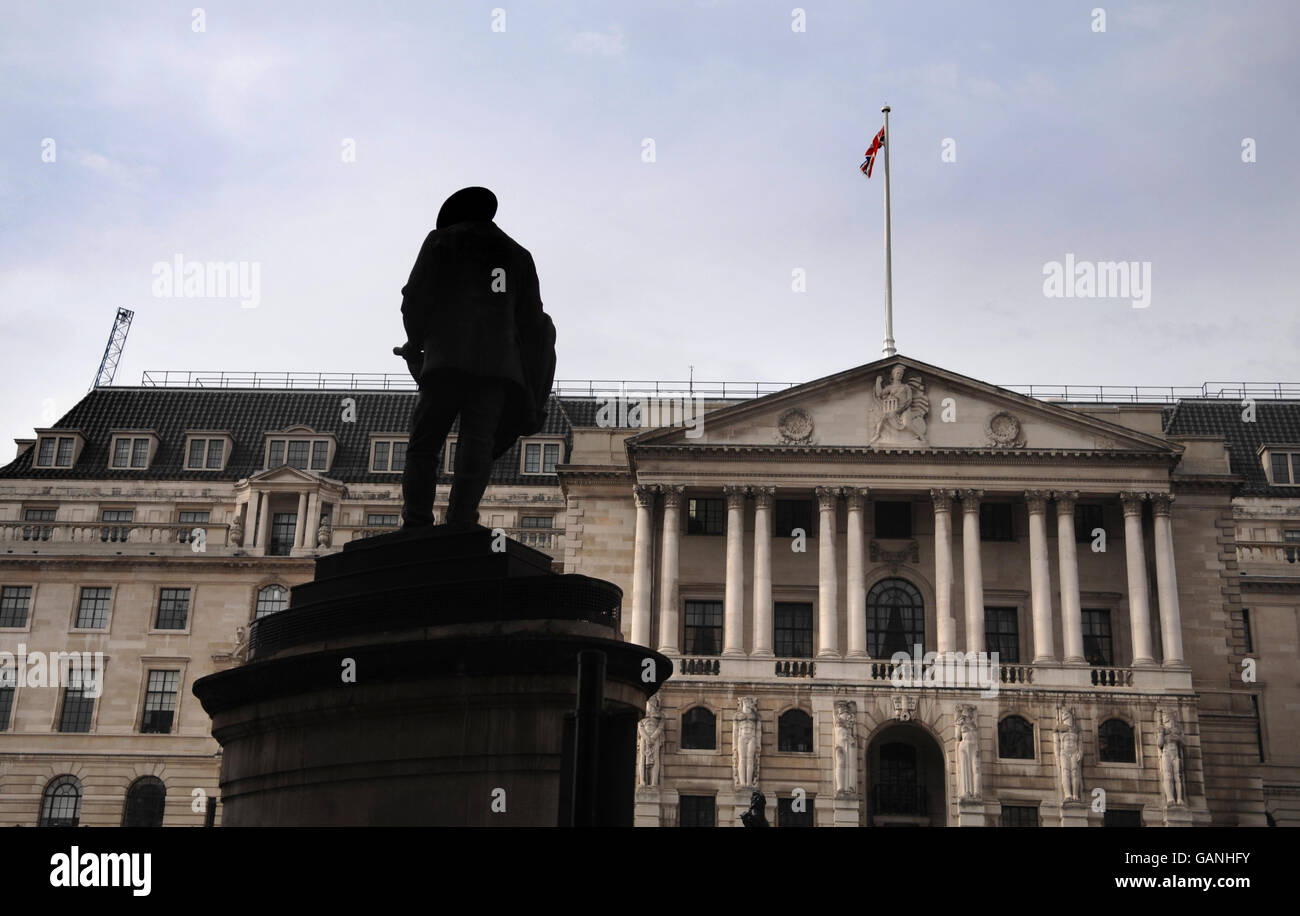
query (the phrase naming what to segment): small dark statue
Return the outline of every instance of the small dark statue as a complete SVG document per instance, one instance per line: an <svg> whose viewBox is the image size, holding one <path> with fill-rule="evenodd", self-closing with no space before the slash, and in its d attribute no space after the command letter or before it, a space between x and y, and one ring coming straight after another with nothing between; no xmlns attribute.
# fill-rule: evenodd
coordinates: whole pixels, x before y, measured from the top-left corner
<svg viewBox="0 0 1300 916"><path fill-rule="evenodd" d="M756 790L752 793L749 809L740 815L743 827L770 827L765 817L765 797L760 791Z"/></svg>
<svg viewBox="0 0 1300 916"><path fill-rule="evenodd" d="M486 488L493 461L509 450L518 438L541 429L555 369L555 329L540 300L538 279L531 254L493 223L498 203L494 194L486 188L472 187L459 190L446 200L437 217L436 229L427 235L403 292L402 314L408 342L393 352L403 357L420 390L412 418L403 482L403 525L408 528L432 525L438 455L457 415L460 421L446 524L471 528L478 523L478 506Z"/></svg>

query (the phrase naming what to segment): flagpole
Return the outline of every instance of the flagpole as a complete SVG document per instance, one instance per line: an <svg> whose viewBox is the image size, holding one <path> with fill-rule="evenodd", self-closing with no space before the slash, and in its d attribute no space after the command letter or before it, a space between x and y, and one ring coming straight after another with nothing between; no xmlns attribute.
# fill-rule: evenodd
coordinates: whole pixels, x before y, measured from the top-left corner
<svg viewBox="0 0 1300 916"><path fill-rule="evenodd" d="M889 118L890 108L887 104L882 109L884 116L884 234L885 256L885 335L883 352L886 357L894 356L897 352L893 335L892 290L892 268L890 192L889 166L892 135L889 130Z"/></svg>

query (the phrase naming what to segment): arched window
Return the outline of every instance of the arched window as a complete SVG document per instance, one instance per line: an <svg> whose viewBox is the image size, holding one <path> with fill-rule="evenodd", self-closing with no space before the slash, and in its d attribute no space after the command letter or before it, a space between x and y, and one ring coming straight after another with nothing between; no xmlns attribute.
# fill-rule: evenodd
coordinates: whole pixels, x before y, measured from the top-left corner
<svg viewBox="0 0 1300 916"><path fill-rule="evenodd" d="M867 596L867 648L871 658L888 659L895 653L900 651L912 656L914 645L924 645L924 602L918 590L906 580L893 578L880 581L873 586Z"/></svg>
<svg viewBox="0 0 1300 916"><path fill-rule="evenodd" d="M257 595L256 616L259 619L270 614L284 610L288 604L288 591L285 587L278 585L269 585L259 590Z"/></svg>
<svg viewBox="0 0 1300 916"><path fill-rule="evenodd" d="M699 749L712 750L716 749L716 716L705 707L696 706L683 713L681 722L682 728L681 745L683 749Z"/></svg>
<svg viewBox="0 0 1300 916"><path fill-rule="evenodd" d="M1136 762L1134 732L1129 724L1119 719L1109 719L1102 723L1098 729L1099 749L1099 759L1104 762Z"/></svg>
<svg viewBox="0 0 1300 916"><path fill-rule="evenodd" d="M1028 721L1018 715L1009 715L998 722L998 757L1006 759L1034 759L1034 728Z"/></svg>
<svg viewBox="0 0 1300 916"><path fill-rule="evenodd" d="M78 825L82 798L82 787L79 779L70 775L64 775L52 779L45 788L38 826L67 826L74 827Z"/></svg>
<svg viewBox="0 0 1300 916"><path fill-rule="evenodd" d="M778 752L812 752L813 720L809 714L799 709L789 709L778 718Z"/></svg>
<svg viewBox="0 0 1300 916"><path fill-rule="evenodd" d="M129 827L161 827L163 823L164 807L166 792L163 782L156 777L146 776L138 779L128 789L123 815L122 826Z"/></svg>

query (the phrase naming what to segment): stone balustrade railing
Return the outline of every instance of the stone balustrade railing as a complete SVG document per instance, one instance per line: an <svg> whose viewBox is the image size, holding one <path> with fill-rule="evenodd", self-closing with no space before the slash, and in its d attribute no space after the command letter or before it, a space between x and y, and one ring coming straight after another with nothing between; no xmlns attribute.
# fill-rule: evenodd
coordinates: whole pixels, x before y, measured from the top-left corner
<svg viewBox="0 0 1300 916"><path fill-rule="evenodd" d="M1244 564L1258 564L1300 573L1300 542L1270 541L1238 540L1236 544L1236 553L1238 562Z"/></svg>
<svg viewBox="0 0 1300 916"><path fill-rule="evenodd" d="M201 542L204 548L229 546L229 526L225 524L201 523L134 523L2 522L0 526L0 544L29 546L38 549L43 545L55 546L77 544L161 546L172 545L194 550L196 528L204 531Z"/></svg>
<svg viewBox="0 0 1300 916"><path fill-rule="evenodd" d="M508 537L532 548L556 557L560 556L564 531L562 528L527 528L510 527L501 529ZM340 525L333 529L333 545L337 547L354 540L391 533L401 529L397 526L352 526Z"/></svg>

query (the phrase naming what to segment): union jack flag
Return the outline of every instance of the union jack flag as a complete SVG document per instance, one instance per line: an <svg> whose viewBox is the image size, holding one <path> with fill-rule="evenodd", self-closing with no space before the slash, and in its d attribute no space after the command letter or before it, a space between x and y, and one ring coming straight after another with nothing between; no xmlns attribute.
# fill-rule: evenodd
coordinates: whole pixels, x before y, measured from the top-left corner
<svg viewBox="0 0 1300 916"><path fill-rule="evenodd" d="M871 173L878 153L885 143L885 129L882 127L865 153L865 159L861 165L860 170L867 178L871 178Z"/></svg>

